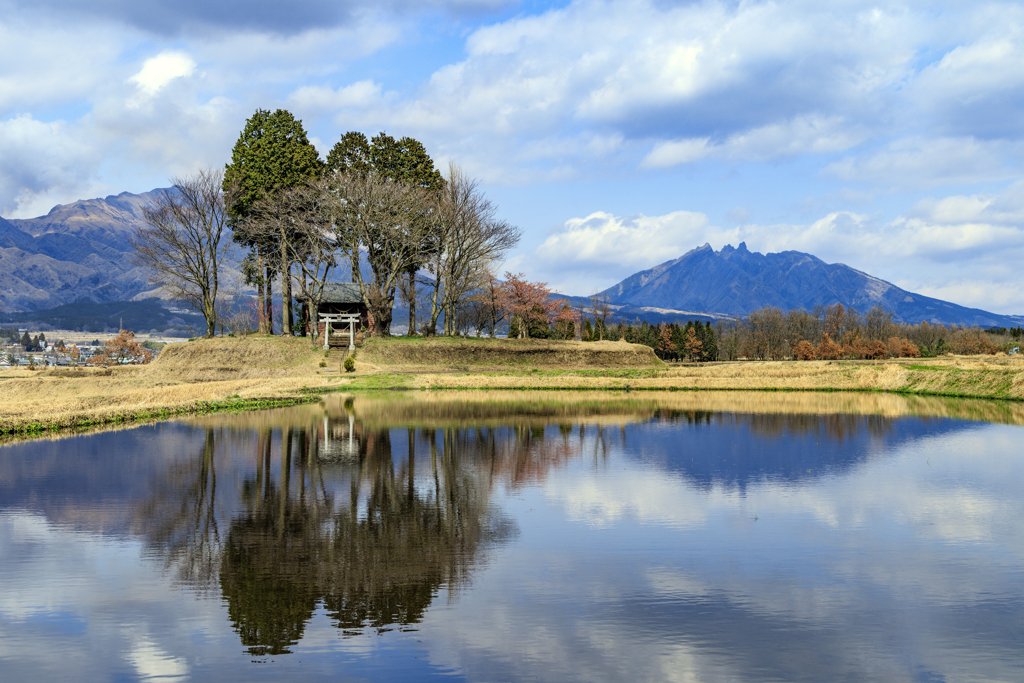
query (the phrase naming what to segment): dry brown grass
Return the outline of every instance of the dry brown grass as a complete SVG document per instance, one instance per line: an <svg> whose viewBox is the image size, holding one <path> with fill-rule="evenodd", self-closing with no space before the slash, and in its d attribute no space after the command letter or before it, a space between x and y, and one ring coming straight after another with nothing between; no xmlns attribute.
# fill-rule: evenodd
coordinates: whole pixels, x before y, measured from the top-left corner
<svg viewBox="0 0 1024 683"><path fill-rule="evenodd" d="M343 381L339 376L322 374L318 363L325 358L323 352L311 349L309 340L297 339L252 337L244 339L223 339L201 340L172 346L150 365L102 369L96 368L52 369L43 371L11 370L0 375L0 429L7 431L34 425L49 426L98 421L161 411L185 410L206 402L252 399L298 397L306 389L334 388Z"/></svg>
<svg viewBox="0 0 1024 683"><path fill-rule="evenodd" d="M342 353L335 352L326 368L319 367L326 357L305 339L257 336L193 341L168 347L152 365L101 369L6 370L0 373L0 432L25 429L29 425L49 427L125 418L135 419L164 411L187 411L210 402L309 397L310 391L361 390L399 386L426 389L486 390L494 397L502 390L547 389L549 408L563 399L554 392L571 389L633 391L642 389L648 402L663 392L702 391L664 394L667 399L691 406L702 401L719 401L717 409L746 410L745 405L792 406L796 400L783 393L764 394L764 390L802 391L877 392L866 397L846 393L802 399L811 413L864 401L880 414L903 410L908 396L886 396L880 392L1024 400L1024 359L1002 356L954 357L932 360L868 362L816 361L746 362L667 366L656 359L647 347L609 342L595 344L576 342L450 340L374 340L358 353L356 374L338 373ZM453 401L468 400L461 391Z"/></svg>
<svg viewBox="0 0 1024 683"><path fill-rule="evenodd" d="M225 338L199 339L166 347L153 362L141 372L153 379L162 378L186 382L200 382L218 380L261 379L316 376L320 369L319 362L324 359L324 352L312 348L310 340L277 336L251 336L243 338Z"/></svg>
<svg viewBox="0 0 1024 683"><path fill-rule="evenodd" d="M441 389L541 389L700 390L874 391L985 398L1024 400L1024 362L1006 357L977 356L944 358L936 361L895 362L821 361L749 361L648 369L631 372L593 372L553 371L458 374L422 374L418 380L425 386Z"/></svg>
<svg viewBox="0 0 1024 683"><path fill-rule="evenodd" d="M465 370L551 368L628 368L665 366L650 347L622 342L585 342L530 339L469 339L441 337L437 338L412 338L370 339L357 355L357 360L380 369L411 371L429 371L452 368Z"/></svg>

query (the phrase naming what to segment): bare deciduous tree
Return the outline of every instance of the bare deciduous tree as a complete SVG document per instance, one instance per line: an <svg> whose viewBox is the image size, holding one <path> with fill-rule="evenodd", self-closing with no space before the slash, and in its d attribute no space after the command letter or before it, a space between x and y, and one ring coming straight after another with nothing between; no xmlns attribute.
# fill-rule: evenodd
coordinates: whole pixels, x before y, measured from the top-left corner
<svg viewBox="0 0 1024 683"><path fill-rule="evenodd" d="M598 335L598 341L603 341L606 335L607 327L607 321L611 313L611 306L609 298L606 294L596 293L590 296L590 308L591 312L594 316L595 330Z"/></svg>
<svg viewBox="0 0 1024 683"><path fill-rule="evenodd" d="M430 223L422 218L430 209L427 193L423 189L389 179L371 170L365 175L337 172L328 177L325 190L336 232L335 240L350 260L354 277L372 317L374 336L389 336L396 290L401 277L422 259L420 247L425 241L424 233ZM372 280L366 282L358 266L363 249L372 272Z"/></svg>
<svg viewBox="0 0 1024 683"><path fill-rule="evenodd" d="M316 180L277 190L254 203L249 217L256 235L287 235L287 240L281 241L285 250L282 260L298 267L298 273L291 276L309 307L313 341L315 347L319 333L319 308L330 271L336 266L337 244L335 240L331 186L328 182ZM291 291L290 281L285 291Z"/></svg>
<svg viewBox="0 0 1024 683"><path fill-rule="evenodd" d="M174 188L161 191L153 205L143 211L148 226L137 231L130 240L135 250L134 263L151 270L150 282L162 288L171 298L185 302L204 315L207 326L206 337L212 337L216 333L217 317L216 304L220 269L230 249L231 241L224 238L228 221L222 189L223 179L221 170L205 169L193 175L173 179Z"/></svg>
<svg viewBox="0 0 1024 683"><path fill-rule="evenodd" d="M440 312L445 312L445 334L454 334L456 326L456 311L471 292L487 285L490 265L519 243L521 231L496 217L497 207L481 193L477 180L468 177L455 162L449 164L447 182L438 194L432 223L436 250L428 267L434 276L430 321L427 328L429 333L435 330Z"/></svg>

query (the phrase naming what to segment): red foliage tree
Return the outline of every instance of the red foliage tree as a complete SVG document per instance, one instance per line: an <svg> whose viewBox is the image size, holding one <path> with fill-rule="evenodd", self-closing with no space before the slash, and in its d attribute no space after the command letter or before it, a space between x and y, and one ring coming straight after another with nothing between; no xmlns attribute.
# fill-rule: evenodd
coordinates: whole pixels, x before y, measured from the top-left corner
<svg viewBox="0 0 1024 683"><path fill-rule="evenodd" d="M542 329L546 332L550 323L558 321L561 316L570 316L564 319L576 319L577 313L565 305L565 300L552 298L546 282L528 282L521 273L515 274L506 271L505 280L497 294L498 307L503 311L510 324L510 337L514 334L519 338L530 337L531 332ZM568 308L571 313L563 312Z"/></svg>
<svg viewBox="0 0 1024 683"><path fill-rule="evenodd" d="M110 366L122 364L142 364L149 363L154 355L152 351L144 347L134 339L134 332L121 330L118 336L105 342L100 350L88 361L88 365L101 366Z"/></svg>
<svg viewBox="0 0 1024 683"><path fill-rule="evenodd" d="M684 346L687 357L692 361L697 361L701 360L701 351L703 344L703 342L697 338L695 330L692 327L687 330L685 343Z"/></svg>

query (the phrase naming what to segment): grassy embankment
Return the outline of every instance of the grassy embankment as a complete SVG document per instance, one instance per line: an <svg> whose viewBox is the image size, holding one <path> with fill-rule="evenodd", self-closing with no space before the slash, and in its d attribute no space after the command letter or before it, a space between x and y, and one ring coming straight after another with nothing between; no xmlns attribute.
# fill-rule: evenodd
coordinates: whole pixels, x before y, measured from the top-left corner
<svg viewBox="0 0 1024 683"><path fill-rule="evenodd" d="M25 433L64 428L77 428L226 410L240 410L315 401L324 392L406 388L441 390L601 390L654 392L688 390L862 392L1024 400L1024 360L1005 356L965 357L885 361L743 362L672 366L657 359L649 348L620 342L585 343L530 340L372 339L356 354L357 371L352 375L339 371L343 350L334 350L330 356L310 348L308 340L277 337L250 337L203 340L171 345L150 366L34 371L15 369L0 372L0 434Z"/></svg>
<svg viewBox="0 0 1024 683"><path fill-rule="evenodd" d="M946 397L1024 400L1024 356L950 356L934 359L892 359L884 361L745 361L699 364L665 364L647 347L617 342L601 343L485 340L394 340L371 340L357 355L358 364L373 373L366 381L386 386L395 384L412 388L443 389L528 389L532 390L597 389L667 391L681 390L875 392Z"/></svg>
<svg viewBox="0 0 1024 683"><path fill-rule="evenodd" d="M223 410L239 410L292 404L316 400L321 392L334 390L339 384L339 377L321 374L324 352L311 349L308 341L278 337L251 337L243 339L224 338L172 344L150 365L109 368L58 368L36 371L13 369L0 371L0 434L26 433L65 428L79 428Z"/></svg>

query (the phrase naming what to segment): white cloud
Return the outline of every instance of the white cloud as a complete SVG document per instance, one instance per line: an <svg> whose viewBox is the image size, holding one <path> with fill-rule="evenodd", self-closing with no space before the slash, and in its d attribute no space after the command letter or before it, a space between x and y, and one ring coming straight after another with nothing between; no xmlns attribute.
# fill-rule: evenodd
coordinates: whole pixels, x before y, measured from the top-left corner
<svg viewBox="0 0 1024 683"><path fill-rule="evenodd" d="M734 134L721 143L711 145L709 137L658 142L641 163L641 167L649 168L668 167L689 163L711 156L727 159L742 160L765 160L777 157L827 153L846 150L864 141L870 134L861 126L847 124L841 117L824 118L812 116L800 116L791 120L773 123Z"/></svg>
<svg viewBox="0 0 1024 683"><path fill-rule="evenodd" d="M708 147L709 137L668 141L657 143L650 153L646 156L641 164L642 167L651 168L668 167L692 162L704 158L713 151Z"/></svg>
<svg viewBox="0 0 1024 683"><path fill-rule="evenodd" d="M356 128L375 127L409 130L440 148L441 156L455 156L489 182L519 182L524 169L532 182L590 175L594 170L620 163L656 168L690 162L713 152L728 159L763 159L802 153L822 154L850 148L870 136L870 127L857 118L876 104L881 92L906 76L913 49L900 30L908 19L882 13L869 22L828 10L760 3L667 6L644 0L611 3L600 0L578 0L569 6L480 28L466 39L466 59L440 68L413 97L344 114L343 122ZM596 166L582 163L584 133L619 141L613 154ZM558 148L562 157L543 163L517 154L526 146Z"/></svg>
<svg viewBox="0 0 1024 683"><path fill-rule="evenodd" d="M362 80L337 89L333 89L327 86L303 86L297 89L288 96L288 103L298 111L318 114L326 112L334 112L340 109L353 108L364 108L381 104L383 98L381 85L371 80Z"/></svg>
<svg viewBox="0 0 1024 683"><path fill-rule="evenodd" d="M131 77L129 81L135 84L142 95L146 97L152 97L175 79L191 77L194 72L196 64L188 54L180 51L164 51L158 55L145 61L140 71Z"/></svg>
<svg viewBox="0 0 1024 683"><path fill-rule="evenodd" d="M663 216L651 217L644 216L616 217L604 212L596 212L584 218L574 218L565 222L564 229L548 237L536 251L536 255L546 261L568 264L585 264L589 267L600 265L636 268L667 260L687 250L694 240L703 235L709 221L704 214L684 211L678 211Z"/></svg>
<svg viewBox="0 0 1024 683"><path fill-rule="evenodd" d="M55 24L53 17L27 17L15 12L5 14L0 6L0 118L40 108L61 107L90 96L109 79L112 71L117 72L117 58L126 45L132 45L137 38L133 33L107 26Z"/></svg>
<svg viewBox="0 0 1024 683"><path fill-rule="evenodd" d="M856 181L900 187L921 188L944 184L971 183L1011 178L1020 173L1005 166L1005 159L1020 150L1020 144L1009 145L1000 141L984 141L973 138L932 138L914 137L893 142L880 151L872 154L848 157L829 164L823 169L823 173L848 181Z"/></svg>
<svg viewBox="0 0 1024 683"><path fill-rule="evenodd" d="M44 214L57 202L82 198L77 194L85 188L94 188L96 172L104 152L94 145L83 142L86 138L80 129L63 121L48 122L38 121L26 113L0 122L0 200L0 215L8 217L26 217Z"/></svg>

